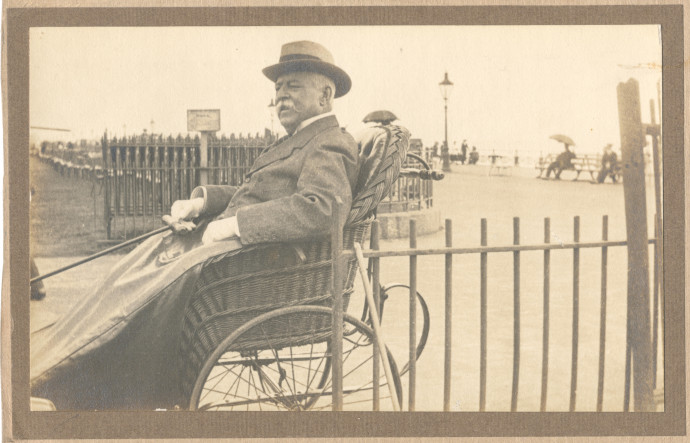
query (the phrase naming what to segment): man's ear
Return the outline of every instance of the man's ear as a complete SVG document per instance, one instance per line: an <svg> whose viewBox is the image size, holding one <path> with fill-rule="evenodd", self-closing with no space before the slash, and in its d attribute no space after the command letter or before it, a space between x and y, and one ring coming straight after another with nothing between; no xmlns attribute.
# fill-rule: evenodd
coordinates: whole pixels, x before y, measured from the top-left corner
<svg viewBox="0 0 690 443"><path fill-rule="evenodd" d="M334 92L331 86L330 85L326 85L323 87L322 100L323 101L322 105L325 105L332 102L334 94Z"/></svg>

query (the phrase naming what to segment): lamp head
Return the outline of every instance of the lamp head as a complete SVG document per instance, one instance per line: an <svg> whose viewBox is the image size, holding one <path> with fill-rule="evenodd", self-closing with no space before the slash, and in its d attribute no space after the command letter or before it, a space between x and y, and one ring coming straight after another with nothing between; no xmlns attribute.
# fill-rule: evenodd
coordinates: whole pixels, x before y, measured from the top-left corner
<svg viewBox="0 0 690 443"><path fill-rule="evenodd" d="M449 79L448 77L448 73L446 71L443 81L439 83L440 90L443 98L445 100L449 97L454 85L453 84Z"/></svg>

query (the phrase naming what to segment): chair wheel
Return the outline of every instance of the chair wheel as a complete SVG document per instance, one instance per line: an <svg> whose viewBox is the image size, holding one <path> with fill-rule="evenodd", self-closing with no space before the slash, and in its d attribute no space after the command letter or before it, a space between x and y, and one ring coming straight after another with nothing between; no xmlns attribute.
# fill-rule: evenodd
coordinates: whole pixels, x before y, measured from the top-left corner
<svg viewBox="0 0 690 443"><path fill-rule="evenodd" d="M283 410L295 411L332 409L330 328L308 329L310 324L327 324L332 317L332 310L324 307L308 306L296 306L268 312L244 324L224 340L206 360L196 379L190 397L190 409L207 411L216 410L262 411ZM343 331L343 410L373 410L373 368L373 330L360 321L345 313ZM394 387L402 406L402 386L395 361L389 352ZM382 408L391 405L382 400L390 394L381 368L380 392Z"/></svg>
<svg viewBox="0 0 690 443"><path fill-rule="evenodd" d="M386 344L396 361L401 362L406 362L400 369L400 376L405 375L409 369L409 285L394 283L381 287L380 306L379 313L383 337ZM416 334L417 338L416 359L418 360L422 353L428 338L430 327L430 316L428 307L423 297L417 291L416 316ZM365 304L362 317L369 324L368 310Z"/></svg>

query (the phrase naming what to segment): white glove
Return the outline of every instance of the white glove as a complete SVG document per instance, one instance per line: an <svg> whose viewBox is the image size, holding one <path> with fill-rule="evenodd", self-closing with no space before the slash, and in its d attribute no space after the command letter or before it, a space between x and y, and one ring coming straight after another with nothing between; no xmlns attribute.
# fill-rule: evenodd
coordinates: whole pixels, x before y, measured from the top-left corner
<svg viewBox="0 0 690 443"><path fill-rule="evenodd" d="M189 200L179 200L174 202L171 207L171 217L174 221L189 220L199 216L204 205L204 198L196 198Z"/></svg>
<svg viewBox="0 0 690 443"><path fill-rule="evenodd" d="M202 237L202 243L206 245L216 241L224 240L233 237L239 237L239 231L236 217L230 217L228 218L222 219L210 222L207 226Z"/></svg>

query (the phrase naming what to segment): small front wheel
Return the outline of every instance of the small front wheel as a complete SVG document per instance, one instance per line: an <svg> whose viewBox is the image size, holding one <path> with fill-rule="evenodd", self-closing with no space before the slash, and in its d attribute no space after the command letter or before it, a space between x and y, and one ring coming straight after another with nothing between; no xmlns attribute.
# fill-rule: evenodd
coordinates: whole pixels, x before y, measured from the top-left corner
<svg viewBox="0 0 690 443"><path fill-rule="evenodd" d="M381 287L379 315L381 323L382 334L387 347L397 361L402 361L406 362L400 370L400 376L405 375L409 369L409 295L410 291L409 286L401 283L393 283ZM421 294L417 291L416 298L416 334L417 340L415 352L417 361L422 354L428 338L430 327L430 316L428 306ZM365 303L362 319L370 324L368 308Z"/></svg>

